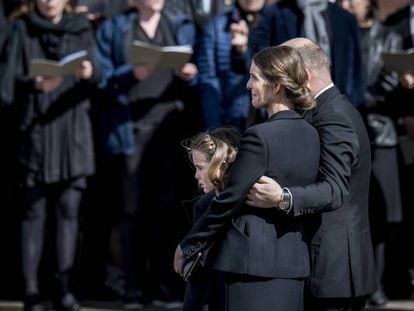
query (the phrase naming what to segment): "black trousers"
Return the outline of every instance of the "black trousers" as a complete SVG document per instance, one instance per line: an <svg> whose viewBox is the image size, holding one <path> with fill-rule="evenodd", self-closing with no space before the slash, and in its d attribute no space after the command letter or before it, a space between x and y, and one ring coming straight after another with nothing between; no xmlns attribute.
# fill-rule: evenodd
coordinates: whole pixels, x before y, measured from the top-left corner
<svg viewBox="0 0 414 311"><path fill-rule="evenodd" d="M56 230L55 235L57 266L57 272L63 279L67 280L67 275L73 267L77 243L79 220L78 222L79 209L83 193L86 186L86 182L85 178L79 178L74 180L48 185L37 185L33 187L22 189L23 207L23 216L21 228L21 261L26 295L38 293L38 271L44 244L46 219L49 211L55 213L55 222ZM65 283L62 287L66 287Z"/></svg>

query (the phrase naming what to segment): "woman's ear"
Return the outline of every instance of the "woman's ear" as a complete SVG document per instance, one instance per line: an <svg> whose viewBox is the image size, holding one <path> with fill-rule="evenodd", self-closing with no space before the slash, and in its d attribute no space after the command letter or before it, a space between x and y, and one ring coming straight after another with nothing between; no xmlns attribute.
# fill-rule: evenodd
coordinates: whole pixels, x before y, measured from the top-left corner
<svg viewBox="0 0 414 311"><path fill-rule="evenodd" d="M280 85L279 83L275 83L272 88L273 88L274 95L277 95L279 93L280 89Z"/></svg>

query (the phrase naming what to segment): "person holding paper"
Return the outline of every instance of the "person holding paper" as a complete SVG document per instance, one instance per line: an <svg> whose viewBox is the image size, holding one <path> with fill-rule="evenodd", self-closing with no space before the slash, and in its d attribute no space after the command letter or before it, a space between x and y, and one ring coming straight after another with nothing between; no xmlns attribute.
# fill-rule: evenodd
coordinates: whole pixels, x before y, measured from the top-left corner
<svg viewBox="0 0 414 311"><path fill-rule="evenodd" d="M254 121L256 112L250 108L250 93L243 87L248 79L248 73L250 62L250 55L247 49L249 38L249 33L256 25L260 17L260 13L265 5L265 0L237 0L232 10L212 18L206 25L200 39L197 65L199 72L199 78L197 88L200 100L204 127L210 129L225 125L233 125L243 130Z"/></svg>
<svg viewBox="0 0 414 311"><path fill-rule="evenodd" d="M178 286L174 285L176 278L170 269L169 257L175 246L174 236L170 232L177 232L177 215L180 210L177 186L182 175L179 166L180 160L176 146L182 139L189 121L184 119L186 110L185 104L189 89L197 72L196 66L191 62L176 70L166 69L144 64L134 65L128 62L127 51L134 40L161 46L193 45L196 33L194 24L184 15L167 16L164 12L164 0L134 0L132 9L117 15L103 23L97 32L98 56L102 71L100 87L104 95L98 111L99 119L98 130L102 168L98 173L106 194L115 198L112 208L120 218L120 225L123 266L126 279L125 308L141 307L145 299L142 292L157 305L171 307L180 306L179 293L174 293ZM151 282L143 283L146 274L145 265L139 263L149 261ZM144 247L147 242L149 249Z"/></svg>
<svg viewBox="0 0 414 311"><path fill-rule="evenodd" d="M6 39L7 48L3 50L1 57L0 95L3 105L14 106L16 113L17 164L18 188L23 210L21 233L21 256L24 285L24 310L29 311L45 310L39 298L38 270L42 254L46 230L45 226L47 216L55 218L56 231L52 231L55 238L57 264L56 266L54 310L75 311L81 309L70 289L70 277L73 269L77 244L79 207L87 184L87 177L93 174L95 169L91 124L89 115L91 94L98 74L94 58L95 52L95 45L90 25L85 17L70 13L72 9L68 0L31 0L19 9L21 14L14 22L11 30ZM58 60L79 50L86 50L89 56L70 75L49 77L47 75L31 78L27 70L31 59L40 58Z"/></svg>

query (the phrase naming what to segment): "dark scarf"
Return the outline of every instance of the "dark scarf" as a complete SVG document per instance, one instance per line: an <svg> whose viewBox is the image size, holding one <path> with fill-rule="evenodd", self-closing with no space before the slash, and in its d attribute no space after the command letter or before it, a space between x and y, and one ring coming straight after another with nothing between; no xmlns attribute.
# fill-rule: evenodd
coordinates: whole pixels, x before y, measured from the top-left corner
<svg viewBox="0 0 414 311"><path fill-rule="evenodd" d="M76 36L89 29L89 25L87 19L82 16L73 14L68 14L64 13L61 20L55 24L35 11L28 14L25 19L27 27L33 36L39 37L42 48L47 58L58 60L71 52L65 44L65 40L62 39L66 36Z"/></svg>
<svg viewBox="0 0 414 311"><path fill-rule="evenodd" d="M88 21L84 16L72 14L64 14L60 22L56 24L54 24L36 12L32 12L15 21L6 36L5 42L0 53L0 107L9 106L14 102L14 82L17 75L22 69L24 56L23 49L25 37L29 34L40 38L41 45L46 57L57 60L72 52L63 39L66 36L72 36L76 37L84 31L88 31L89 27Z"/></svg>

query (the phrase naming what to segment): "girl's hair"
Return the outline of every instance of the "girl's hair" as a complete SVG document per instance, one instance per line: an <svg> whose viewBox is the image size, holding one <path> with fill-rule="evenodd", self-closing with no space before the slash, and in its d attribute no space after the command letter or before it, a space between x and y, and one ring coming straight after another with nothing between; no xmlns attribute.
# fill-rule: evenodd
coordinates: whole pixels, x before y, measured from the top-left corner
<svg viewBox="0 0 414 311"><path fill-rule="evenodd" d="M24 0L20 7L18 7L15 11L10 14L10 20L13 21L17 19L22 16L34 11L35 9L35 0ZM75 0L69 0L65 7L65 12L73 12L74 8Z"/></svg>
<svg viewBox="0 0 414 311"><path fill-rule="evenodd" d="M294 48L287 46L266 47L254 55L253 62L260 70L265 79L272 85L279 85L284 87L287 98L292 105L294 110L301 111L305 111L313 108L316 103L307 86L307 74L305 65L299 53Z"/></svg>
<svg viewBox="0 0 414 311"><path fill-rule="evenodd" d="M190 160L192 161L191 151L198 151L205 155L206 159L210 164L210 167L208 172L208 176L211 181L218 190L222 190L224 186L226 176L232 163L233 163L236 157L238 144L240 140L241 135L237 128L231 127L221 127L209 132L209 131L200 133L188 139L184 140L181 144L188 152Z"/></svg>

